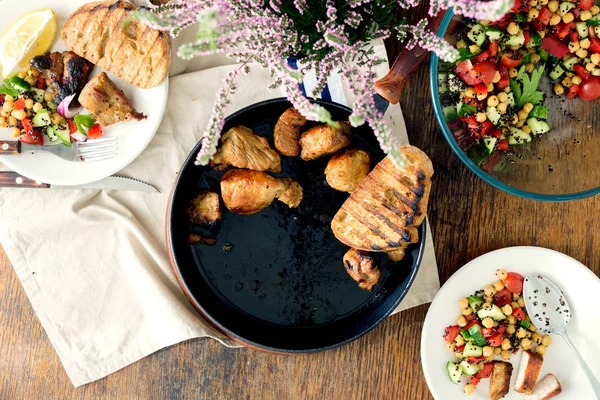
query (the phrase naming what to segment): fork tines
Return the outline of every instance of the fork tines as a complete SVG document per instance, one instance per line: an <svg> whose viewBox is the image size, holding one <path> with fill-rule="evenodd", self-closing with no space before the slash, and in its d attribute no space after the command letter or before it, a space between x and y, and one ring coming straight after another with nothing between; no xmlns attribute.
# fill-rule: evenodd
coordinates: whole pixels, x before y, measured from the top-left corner
<svg viewBox="0 0 600 400"><path fill-rule="evenodd" d="M83 142L78 142L77 151L77 158L81 161L89 162L106 160L117 155L118 147L118 137L106 137L104 138L96 139Z"/></svg>

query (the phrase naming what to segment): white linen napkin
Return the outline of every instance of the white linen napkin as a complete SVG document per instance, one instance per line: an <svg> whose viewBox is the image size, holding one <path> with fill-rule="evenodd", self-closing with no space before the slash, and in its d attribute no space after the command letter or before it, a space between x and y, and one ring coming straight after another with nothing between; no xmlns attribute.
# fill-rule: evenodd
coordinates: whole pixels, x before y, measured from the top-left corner
<svg viewBox="0 0 600 400"><path fill-rule="evenodd" d="M164 119L154 139L138 159L119 173L145 181L157 187L161 193L153 194L130 192L87 190L0 189L0 241L16 272L35 311L74 385L79 386L106 376L160 349L191 338L212 337L227 346L236 347L235 343L223 337L198 315L182 293L170 269L165 240L165 214L169 193L179 168L200 137L206 125L215 95L232 66L226 65L172 77L167 108ZM428 228L426 251L420 270L410 291L396 312L431 300L440 287L431 234ZM241 78L238 91L229 110L233 112L250 104L282 95L268 90L269 74L258 66L253 66L250 76ZM391 106L386 114L390 123L403 142L408 142L400 106ZM378 54L385 56L385 47L380 43L377 47ZM381 68L380 77L387 72L387 63ZM178 67L182 70L190 68L189 64Z"/></svg>

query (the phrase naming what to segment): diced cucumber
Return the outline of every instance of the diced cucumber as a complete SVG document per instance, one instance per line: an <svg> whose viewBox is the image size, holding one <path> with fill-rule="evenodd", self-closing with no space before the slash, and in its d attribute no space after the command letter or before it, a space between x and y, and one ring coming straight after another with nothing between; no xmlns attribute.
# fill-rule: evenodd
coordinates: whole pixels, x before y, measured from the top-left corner
<svg viewBox="0 0 600 400"><path fill-rule="evenodd" d="M54 124L50 127L52 128L54 133L63 143L65 145L69 147L72 145L71 142L69 129L67 123L62 123L64 124Z"/></svg>
<svg viewBox="0 0 600 400"><path fill-rule="evenodd" d="M48 137L51 142L55 142L60 139L59 138L55 133L53 128L51 127L53 126L47 126L46 129L46 133Z"/></svg>
<svg viewBox="0 0 600 400"><path fill-rule="evenodd" d="M450 105L448 106L444 106L442 112L443 110L444 117L446 121L452 121L456 119L457 117L457 113L454 106Z"/></svg>
<svg viewBox="0 0 600 400"><path fill-rule="evenodd" d="M511 127L509 133L509 139L508 137L509 144L514 145L518 145L530 143L532 139L531 134L524 132L521 130L517 128L513 127Z"/></svg>
<svg viewBox="0 0 600 400"><path fill-rule="evenodd" d="M474 43L481 47L485 41L486 36L485 33L485 29L482 25L478 24L475 24L472 28L467 34L467 37Z"/></svg>
<svg viewBox="0 0 600 400"><path fill-rule="evenodd" d="M595 25L594 30L597 36L600 36L600 26L596 26Z"/></svg>
<svg viewBox="0 0 600 400"><path fill-rule="evenodd" d="M439 87L438 89L440 93L444 93L448 92L449 89L448 88L447 79L448 77L446 73L439 73L438 78Z"/></svg>
<svg viewBox="0 0 600 400"><path fill-rule="evenodd" d="M493 304L489 305L484 308L480 309L477 313L478 317L482 320L487 317L489 317L497 321L503 320L507 317L505 315L499 307Z"/></svg>
<svg viewBox="0 0 600 400"><path fill-rule="evenodd" d="M465 341L472 341L473 339L470 334L466 329L462 329L460 333L462 337L463 337Z"/></svg>
<svg viewBox="0 0 600 400"><path fill-rule="evenodd" d="M548 132L551 128L547 122L545 121L539 120L535 118L528 118L527 121L527 126L531 129L531 133L534 135L540 135Z"/></svg>
<svg viewBox="0 0 600 400"><path fill-rule="evenodd" d="M32 126L35 127L43 127L47 126L51 124L51 119L48 110L44 109L42 109L36 113L32 120Z"/></svg>
<svg viewBox="0 0 600 400"><path fill-rule="evenodd" d="M504 33L501 29L494 27L492 27L488 26L485 31L485 33L491 42L492 41L498 41L503 37Z"/></svg>
<svg viewBox="0 0 600 400"><path fill-rule="evenodd" d="M514 94L512 91L507 94L507 100L506 102L507 106L515 106L515 101Z"/></svg>
<svg viewBox="0 0 600 400"><path fill-rule="evenodd" d="M579 62L579 58L576 56L571 56L573 57L568 57L563 63L563 68L569 71L573 71L573 67Z"/></svg>
<svg viewBox="0 0 600 400"><path fill-rule="evenodd" d="M529 329L531 325L531 322L530 322L526 320L522 320L524 321L520 321L519 325L523 328L525 329Z"/></svg>
<svg viewBox="0 0 600 400"><path fill-rule="evenodd" d="M498 123L501 117L501 115L496 106L488 106L486 110L486 114L488 118L494 125L498 125Z"/></svg>
<svg viewBox="0 0 600 400"><path fill-rule="evenodd" d="M35 88L31 88L32 95L34 100L41 103L44 101L45 91L41 89Z"/></svg>
<svg viewBox="0 0 600 400"><path fill-rule="evenodd" d="M496 137L488 136L484 136L482 139L482 143L488 154L492 153L494 149L498 139Z"/></svg>
<svg viewBox="0 0 600 400"><path fill-rule="evenodd" d="M576 28L577 32L579 35L580 39L583 39L588 37L589 33L588 26L586 22L580 21L575 23Z"/></svg>
<svg viewBox="0 0 600 400"><path fill-rule="evenodd" d="M475 375L480 369L477 363L469 363L468 361L464 360L460 363L461 369L463 374L471 376Z"/></svg>
<svg viewBox="0 0 600 400"><path fill-rule="evenodd" d="M547 106L536 105L532 110L529 115L529 117L545 120L548 118L548 114L549 110Z"/></svg>
<svg viewBox="0 0 600 400"><path fill-rule="evenodd" d="M6 80L6 82L10 84L16 89L21 92L25 92L30 90L31 89L31 85L23 79L16 75Z"/></svg>
<svg viewBox="0 0 600 400"><path fill-rule="evenodd" d="M548 60L549 54L548 52L540 47L540 48L537 49L537 52L540 57L540 60L544 62L545 62Z"/></svg>
<svg viewBox="0 0 600 400"><path fill-rule="evenodd" d="M56 110L58 107L58 105L56 103L52 102L47 102L46 104L48 108L52 110Z"/></svg>
<svg viewBox="0 0 600 400"><path fill-rule="evenodd" d="M449 378L453 383L458 384L460 380L462 373L462 368L460 364L451 362L447 362L446 369L448 373Z"/></svg>
<svg viewBox="0 0 600 400"><path fill-rule="evenodd" d="M483 303L484 302L482 298L477 296L472 295L468 297L468 301L471 308L475 311L477 311Z"/></svg>
<svg viewBox="0 0 600 400"><path fill-rule="evenodd" d="M551 80L555 81L561 78L565 71L560 65L556 65L553 70L549 73L549 76Z"/></svg>
<svg viewBox="0 0 600 400"><path fill-rule="evenodd" d="M489 156L486 149L481 145L477 144L469 147L466 152L468 157L477 165L480 166Z"/></svg>
<svg viewBox="0 0 600 400"><path fill-rule="evenodd" d="M479 357L482 355L483 351L482 347L470 343L466 343L463 352L463 356L466 357Z"/></svg>
<svg viewBox="0 0 600 400"><path fill-rule="evenodd" d="M565 1L560 3L559 8L560 15L563 16L568 13L571 9L575 7L575 4L570 2Z"/></svg>
<svg viewBox="0 0 600 400"><path fill-rule="evenodd" d="M479 346L484 346L488 344L479 325L476 324L474 325L468 329L468 333L469 333L473 341Z"/></svg>
<svg viewBox="0 0 600 400"><path fill-rule="evenodd" d="M505 42L505 45L512 47L519 47L523 45L525 41L525 38L522 30L519 30L518 34L514 35L509 35Z"/></svg>

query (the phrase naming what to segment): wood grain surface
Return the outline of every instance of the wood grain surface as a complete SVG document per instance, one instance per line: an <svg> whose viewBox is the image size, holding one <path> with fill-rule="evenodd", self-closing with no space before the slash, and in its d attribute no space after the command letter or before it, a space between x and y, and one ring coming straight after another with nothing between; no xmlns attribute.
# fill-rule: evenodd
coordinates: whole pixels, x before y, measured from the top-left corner
<svg viewBox="0 0 600 400"><path fill-rule="evenodd" d="M209 339L192 340L160 351L99 381L76 389L72 385L44 332L4 252L0 249L0 400L37 399L362 399L431 400L421 369L419 350L422 326L429 305L417 307L391 317L369 334L344 347L318 354L294 356L271 355L248 349L228 349ZM518 245L543 246L563 252L588 265L596 274L600 274L599 241L593 234L600 231L600 219L594 217L600 210L600 197L560 204L535 202L513 197L486 184L461 164L444 140L436 124L429 97L428 64L423 64L404 88L402 106L411 142L426 151L433 161L436 172L429 211L442 283L465 263L482 254L503 247ZM390 43L391 59L399 50L394 43Z"/></svg>

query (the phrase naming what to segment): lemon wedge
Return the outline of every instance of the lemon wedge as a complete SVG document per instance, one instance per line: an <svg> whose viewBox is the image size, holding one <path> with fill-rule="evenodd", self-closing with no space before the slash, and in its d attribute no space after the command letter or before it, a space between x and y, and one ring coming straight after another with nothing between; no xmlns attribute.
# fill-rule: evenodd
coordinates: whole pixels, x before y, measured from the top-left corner
<svg viewBox="0 0 600 400"><path fill-rule="evenodd" d="M51 9L47 9L32 12L23 16L12 25L0 39L0 65L2 69L2 75L5 79L13 74L26 70L31 59L36 56L43 54L49 50L55 38L57 30L56 16Z"/></svg>

